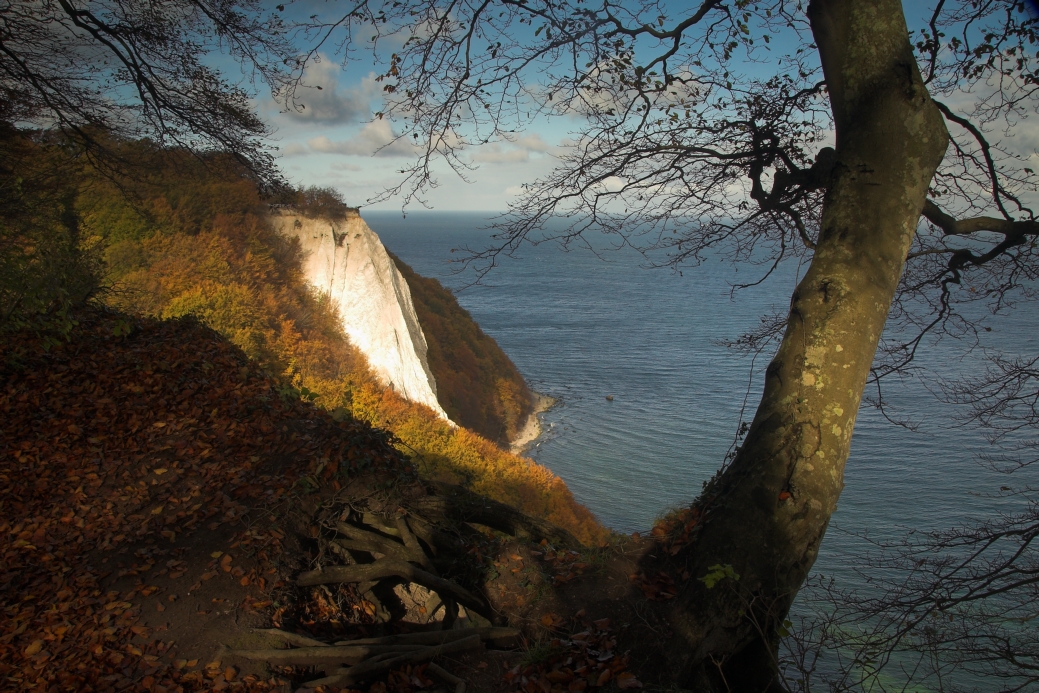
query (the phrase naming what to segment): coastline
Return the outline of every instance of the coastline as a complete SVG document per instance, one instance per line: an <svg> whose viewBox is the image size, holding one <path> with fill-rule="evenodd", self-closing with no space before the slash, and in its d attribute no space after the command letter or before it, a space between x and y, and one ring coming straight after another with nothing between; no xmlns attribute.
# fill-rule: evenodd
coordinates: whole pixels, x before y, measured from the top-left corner
<svg viewBox="0 0 1039 693"><path fill-rule="evenodd" d="M517 436L510 444L510 453L516 455L522 455L537 438L541 435L542 431L539 415L549 410L558 403L557 399L534 391L535 400L533 410Z"/></svg>

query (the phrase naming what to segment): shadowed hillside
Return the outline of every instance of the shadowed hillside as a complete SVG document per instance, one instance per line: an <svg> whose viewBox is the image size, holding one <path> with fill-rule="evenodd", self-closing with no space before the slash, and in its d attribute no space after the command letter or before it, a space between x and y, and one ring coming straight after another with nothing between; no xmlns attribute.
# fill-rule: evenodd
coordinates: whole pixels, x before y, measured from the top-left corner
<svg viewBox="0 0 1039 693"><path fill-rule="evenodd" d="M439 401L452 420L501 445L506 445L516 437L533 410L533 397L519 371L493 339L484 334L468 312L460 306L453 294L435 279L422 277L396 256L389 254L408 283L428 347L427 357L437 383Z"/></svg>
<svg viewBox="0 0 1039 693"><path fill-rule="evenodd" d="M407 400L375 379L363 354L350 343L329 300L309 287L301 269L299 244L274 232L267 202L235 163L215 157L204 160L168 151L160 157L143 145L125 143L126 156L150 161L144 176L114 182L85 170L70 188L77 231L103 254L105 303L131 314L154 318L175 318L192 315L230 340L273 377L280 395L305 399L331 412L339 421L354 417L391 431L401 443L400 448L428 478L455 482L566 527L584 542L597 543L605 533L590 512L576 502L564 483L547 469L505 451L470 430L450 426L427 407Z"/></svg>

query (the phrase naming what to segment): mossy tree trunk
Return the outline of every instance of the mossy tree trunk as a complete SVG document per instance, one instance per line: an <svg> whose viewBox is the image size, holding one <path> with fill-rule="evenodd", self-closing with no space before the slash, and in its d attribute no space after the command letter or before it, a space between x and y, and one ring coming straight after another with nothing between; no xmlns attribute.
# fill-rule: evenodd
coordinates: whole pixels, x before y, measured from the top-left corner
<svg viewBox="0 0 1039 693"><path fill-rule="evenodd" d="M697 690L765 690L775 685L778 629L814 561L843 486L844 468L865 383L925 200L929 184L945 152L949 137L940 114L927 93L914 58L901 5L897 0L813 0L808 10L827 82L836 128L836 162L826 193L820 233L811 266L793 294L785 336L766 373L764 392L744 444L731 465L708 491L707 512L699 539L686 550L692 580L674 608L675 645L670 660L676 675ZM710 589L700 578L713 571L720 580ZM732 573L711 568L731 565Z"/></svg>

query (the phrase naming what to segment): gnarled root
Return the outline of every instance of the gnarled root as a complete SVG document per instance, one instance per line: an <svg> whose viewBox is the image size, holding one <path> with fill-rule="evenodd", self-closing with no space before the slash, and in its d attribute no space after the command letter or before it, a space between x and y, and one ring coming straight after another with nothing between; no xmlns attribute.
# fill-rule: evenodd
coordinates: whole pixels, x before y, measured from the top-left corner
<svg viewBox="0 0 1039 693"><path fill-rule="evenodd" d="M462 524L477 524L514 535L526 534L536 541L544 539L558 546L577 547L581 545L569 532L507 506L449 484L426 484L427 495L406 498L407 511L392 505L359 510L349 503L335 500L323 506L317 516L310 515L310 536L317 536L322 558L335 557L347 565L327 565L300 574L295 583L301 587L355 582L358 593L374 603L378 599L373 592L381 585L385 589L403 582L414 583L433 592L420 612L430 618L441 606L445 607L441 630L338 642L333 645L281 631L265 631L296 647L288 649L241 650L228 653L235 657L282 666L314 666L327 671L332 666L339 667L334 674L305 684L310 687L321 685L348 686L406 664L428 661L439 655L479 648L486 639L498 645L515 645L520 631L504 628L452 628L460 605L495 624L501 618L483 597L440 575L437 566L448 567L466 545L457 541ZM465 683L438 667L430 670L456 687L456 693L464 693Z"/></svg>
<svg viewBox="0 0 1039 693"><path fill-rule="evenodd" d="M461 679L448 672L434 663L430 663L425 671L435 674L443 680L456 686L455 693L465 693L466 689L466 683Z"/></svg>
<svg viewBox="0 0 1039 693"><path fill-rule="evenodd" d="M476 494L462 487L445 483L435 482L431 485L437 490L436 494L413 500L411 504L415 512L426 518L478 524L515 536L525 533L536 541L544 539L557 547L578 549L582 545L571 533L549 522L528 515L510 506Z"/></svg>
<svg viewBox="0 0 1039 693"><path fill-rule="evenodd" d="M290 644L307 643L299 648L256 650L225 650L225 655L233 658L266 662L275 666L339 666L333 675L307 683L308 688L323 685L350 685L378 675L405 664L427 661L440 655L457 653L481 648L485 641L501 646L514 646L518 641L520 632L514 628L483 627L458 630L424 632L338 642L332 645L275 629L265 629L259 632L276 636ZM456 685L456 692L464 693L464 682L438 668L440 677Z"/></svg>
<svg viewBox="0 0 1039 693"><path fill-rule="evenodd" d="M481 648L482 642L478 633L458 640L440 645L425 647L393 657L372 659L351 667L339 669L334 675L309 682L305 685L312 688L320 685L345 686L357 683L405 664L427 661L439 655L453 654Z"/></svg>
<svg viewBox="0 0 1039 693"><path fill-rule="evenodd" d="M424 586L444 596L449 597L488 619L494 619L494 614L483 600L451 581L436 576L405 561L392 558L384 558L373 563L348 566L334 566L301 574L297 580L298 586L313 586L322 584L349 583L378 580L390 577L398 577Z"/></svg>

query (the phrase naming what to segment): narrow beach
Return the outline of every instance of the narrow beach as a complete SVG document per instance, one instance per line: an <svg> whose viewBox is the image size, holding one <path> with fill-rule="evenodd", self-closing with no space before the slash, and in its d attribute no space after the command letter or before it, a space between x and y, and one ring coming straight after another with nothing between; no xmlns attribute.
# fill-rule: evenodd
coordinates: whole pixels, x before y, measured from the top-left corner
<svg viewBox="0 0 1039 693"><path fill-rule="evenodd" d="M521 455L529 448L530 444L540 436L542 431L538 416L557 404L558 400L549 396L534 392L535 401L533 410L515 440L511 442L510 452L517 455Z"/></svg>

